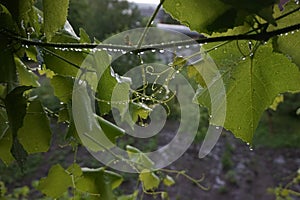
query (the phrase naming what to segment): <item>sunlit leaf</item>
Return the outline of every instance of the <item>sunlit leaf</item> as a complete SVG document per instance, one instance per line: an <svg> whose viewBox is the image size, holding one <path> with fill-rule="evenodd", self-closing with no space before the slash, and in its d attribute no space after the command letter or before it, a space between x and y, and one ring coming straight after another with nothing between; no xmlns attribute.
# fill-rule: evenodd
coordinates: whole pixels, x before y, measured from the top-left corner
<svg viewBox="0 0 300 200"><path fill-rule="evenodd" d="M278 105L284 101L284 97L281 93L281 95L278 95L274 100L273 104L269 106L271 107L268 107L275 111L277 110Z"/></svg>
<svg viewBox="0 0 300 200"><path fill-rule="evenodd" d="M148 170L144 170L140 173L139 177L140 181L143 183L143 188L144 186L145 190L153 190L157 188L158 188L159 184L160 184L160 180L158 176L155 173Z"/></svg>
<svg viewBox="0 0 300 200"><path fill-rule="evenodd" d="M298 68L287 58L284 55L274 52L270 44L261 46L259 48L252 59L250 56L244 57L239 50L244 51L248 48L247 45L241 46L238 50L235 43L232 42L211 52L210 54L219 67L223 75L222 77L225 85L227 98L227 107L225 124L220 124L216 123L218 116L212 116L211 123L219 126L223 126L234 133L235 137L240 138L246 142L251 143L254 132L257 126L263 111L271 105L278 94L286 92L296 92L300 91L300 73ZM198 99L200 103L209 107L210 105L210 97L207 90L203 90L198 95Z"/></svg>
<svg viewBox="0 0 300 200"><path fill-rule="evenodd" d="M171 176L167 175L163 180L164 185L168 186L169 187L175 184L175 182L173 178Z"/></svg>
<svg viewBox="0 0 300 200"><path fill-rule="evenodd" d="M47 40L51 40L52 37L55 33L57 31L63 27L67 19L68 10L69 4L69 0L44 0L43 3L44 23L44 30Z"/></svg>

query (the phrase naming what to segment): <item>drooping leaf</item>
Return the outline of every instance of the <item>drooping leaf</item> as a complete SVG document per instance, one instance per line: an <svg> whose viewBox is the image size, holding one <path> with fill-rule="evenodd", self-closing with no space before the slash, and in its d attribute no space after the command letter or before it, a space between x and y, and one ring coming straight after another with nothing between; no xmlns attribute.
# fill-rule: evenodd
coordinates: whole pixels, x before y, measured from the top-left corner
<svg viewBox="0 0 300 200"><path fill-rule="evenodd" d="M19 82L21 85L37 87L39 86L38 79L39 79L37 75L35 75L32 71L27 69L25 65L20 59L15 57L15 61L18 75Z"/></svg>
<svg viewBox="0 0 300 200"><path fill-rule="evenodd" d="M32 86L21 86L17 87L8 94L5 99L5 104L10 128L12 132L12 143L11 152L14 157L17 161L20 166L22 167L25 161L27 156L27 152L25 151L23 147L20 143L17 137L18 130L23 126L23 120L26 114L27 102L27 100L23 95L24 92L32 88Z"/></svg>
<svg viewBox="0 0 300 200"><path fill-rule="evenodd" d="M76 86L73 92L72 110L74 122L76 125L76 129L83 145L84 145L90 150L95 152L109 149L115 146L109 139L105 134L98 121L93 110L90 96L86 82L82 82L78 83L76 82Z"/></svg>
<svg viewBox="0 0 300 200"><path fill-rule="evenodd" d="M23 119L26 114L27 100L23 95L24 92L32 88L32 86L20 86L18 87L17 87L6 96L5 101L6 110L9 122L9 124L12 130L13 136L17 136L17 132L20 127L22 127L23 123Z"/></svg>
<svg viewBox="0 0 300 200"><path fill-rule="evenodd" d="M245 57L240 51L246 51L248 45L241 46L240 49L236 48L236 44L232 42L211 52L210 54L219 67L220 71L224 74L222 77L225 85L227 98L227 104L225 124L221 124L215 123L219 120L217 116L212 116L211 123L219 126L223 126L234 133L235 137L240 138L246 142L251 143L253 135L263 111L271 105L278 94L285 92L296 92L300 91L300 73L298 68L287 58L284 55L274 52L270 44L260 46L252 58L251 56ZM209 107L210 105L210 99L208 90L201 90L198 95L198 99L200 103Z"/></svg>
<svg viewBox="0 0 300 200"><path fill-rule="evenodd" d="M143 188L144 186L145 190L153 190L157 188L158 188L159 184L160 184L160 180L158 176L155 173L148 170L144 170L140 173L139 177L140 181L143 183Z"/></svg>
<svg viewBox="0 0 300 200"><path fill-rule="evenodd" d="M54 92L55 96L59 98L63 103L68 103L71 101L72 97L72 93L73 89L74 80L73 78L59 75L55 75L51 80L50 79L52 87L54 88Z"/></svg>
<svg viewBox="0 0 300 200"><path fill-rule="evenodd" d="M18 133L18 137L20 142L28 153L32 153L45 152L49 150L51 137L51 132L49 124L49 120L42 106L40 101L36 100L30 103L28 107L27 112L24 118L24 122L22 127L19 129Z"/></svg>
<svg viewBox="0 0 300 200"><path fill-rule="evenodd" d="M94 169L84 168L82 169L83 173L82 178L78 180L76 184L76 188L80 190L91 194L90 197L93 200L103 199L104 200L109 199L113 200L116 199L115 195L113 194L113 190L119 186L122 183L123 179L120 175L110 171L103 169L105 168Z"/></svg>
<svg viewBox="0 0 300 200"><path fill-rule="evenodd" d="M47 177L41 179L38 186L38 189L49 197L56 198L60 197L62 194L68 191L68 188L72 186L72 180L70 175L66 172L64 168L63 168L58 164L53 166L52 166L49 172Z"/></svg>
<svg viewBox="0 0 300 200"><path fill-rule="evenodd" d="M47 40L49 41L55 33L57 31L63 27L67 19L68 10L69 4L69 0L44 0L43 3L44 23L44 30Z"/></svg>

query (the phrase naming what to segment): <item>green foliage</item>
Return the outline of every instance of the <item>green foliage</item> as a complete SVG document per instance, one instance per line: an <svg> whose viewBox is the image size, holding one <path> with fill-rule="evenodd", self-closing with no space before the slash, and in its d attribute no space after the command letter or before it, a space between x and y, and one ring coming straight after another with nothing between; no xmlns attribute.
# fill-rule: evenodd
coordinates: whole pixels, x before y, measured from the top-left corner
<svg viewBox="0 0 300 200"><path fill-rule="evenodd" d="M147 190L153 190L157 188L158 188L159 184L160 184L160 180L158 176L155 173L148 170L144 170L140 173L139 178L140 180L143 184L144 189Z"/></svg>
<svg viewBox="0 0 300 200"><path fill-rule="evenodd" d="M243 43L240 44L235 44L232 42L222 46L210 53L220 70L223 71L222 76L226 89L227 109L224 127L234 133L236 137L240 138L246 142L251 143L255 130L257 127L259 120L265 109L266 109L271 105L278 94L285 92L299 92L300 86L300 73L298 67L292 63L288 58L281 54L275 53L270 45L271 44L260 45L255 52L251 52L251 49L247 51L248 45ZM208 102L210 101L206 89L198 94L198 100L202 105L209 106ZM217 118L215 123L212 119L211 124L220 125ZM247 53L248 56L244 56L243 52ZM240 45L238 49L236 45Z"/></svg>
<svg viewBox="0 0 300 200"><path fill-rule="evenodd" d="M16 1L0 0L0 132L0 158L7 165L15 160L22 168L29 154L49 151L51 136L48 115L58 117L59 122L68 123L69 127L66 134L66 142L75 149L81 144L93 151L105 150L103 146L87 137L81 132L76 130L74 120L80 119L84 128L91 126L96 129L89 135L95 140L106 142L108 150L115 143L117 138L124 135L125 131L98 115L108 115L113 108L118 110L122 121L128 122L131 127L136 123L143 126L159 97L153 96L146 83L142 92L132 91L130 79L118 75L112 68L109 53L103 50L87 56L92 51L82 48L64 48L64 45L91 43L90 36L101 39L113 33L136 26L140 20L137 10L125 1L87 1L71 0L69 20L74 24L79 21L81 25L87 24L87 31L78 28L80 37L75 34L67 20L69 0L43 0L43 12L35 7L33 0L20 0ZM241 40L205 44L199 53L204 60L189 66L185 57L175 57L169 68L179 71L187 67L187 77L194 80L199 88L195 100L206 108L212 114L209 91L217 81L223 81L226 89L226 117L224 125L218 116L211 116L210 123L215 125L222 126L246 142L251 143L255 131L261 116L281 93L289 92L295 93L300 91L299 53L299 32L295 30L287 35L279 35L267 42L269 31L278 30L299 22L300 16L299 12L290 12L300 8L296 2L290 1L283 12L277 9L277 1L273 0L261 1L239 0L192 0L188 2L181 0L165 0L164 5L165 10L182 23L201 33L212 35L217 38L223 36L261 34L261 41ZM130 195L116 196L114 190L119 187L123 180L122 176L102 168L93 169L83 168L75 163L66 169L58 164L51 167L47 177L40 180L37 188L50 198L99 199L137 199L138 191ZM175 180L163 172L181 175L192 181L200 188L205 189L199 182L181 171L168 170L152 171L154 164L145 153L135 147L127 145L128 161L136 170L144 192L154 195L161 195L161 199L169 199L168 194L164 191L157 191L161 183L168 187L175 185ZM0 197L11 199L27 198L28 191L26 187L14 191L14 195L7 195L4 183L0 182ZM222 158L223 169L228 170L232 167L231 150L227 149ZM293 192L286 186L275 190L279 197L288 197ZM47 88L39 84L36 69L52 85ZM84 116L73 115L72 106L78 107ZM29 58L42 66L33 67L28 64L25 58ZM158 102L166 107L175 102L169 99ZM92 109L91 97L96 97L97 104L96 111ZM222 76L216 77L217 72L211 68L215 63ZM73 85L79 82L83 83L73 92ZM132 59L136 59L140 65L141 56L133 55ZM76 101L72 101L72 94L78 94ZM44 97L45 91L49 89L50 96ZM228 179L233 180L234 176L228 172ZM124 75L122 67L117 66L118 70ZM123 13L118 17L114 17L114 13ZM34 42L40 42L40 45L30 45ZM130 62L126 69L134 64ZM89 19L96 16L97 20ZM132 112L128 116L128 109ZM95 113L91 117L88 113ZM45 101L51 98L50 103ZM144 99L151 96L150 100Z"/></svg>
<svg viewBox="0 0 300 200"><path fill-rule="evenodd" d="M48 196L55 198L56 198L62 195L68 188L72 186L72 180L68 173L59 165L53 165L50 170L47 177L40 180L40 182L38 188L40 190L45 194Z"/></svg>
<svg viewBox="0 0 300 200"><path fill-rule="evenodd" d="M69 0L43 0L43 5L44 21L44 27L45 35L48 41L51 40L52 37L55 33L57 31L63 27L66 22L68 12Z"/></svg>

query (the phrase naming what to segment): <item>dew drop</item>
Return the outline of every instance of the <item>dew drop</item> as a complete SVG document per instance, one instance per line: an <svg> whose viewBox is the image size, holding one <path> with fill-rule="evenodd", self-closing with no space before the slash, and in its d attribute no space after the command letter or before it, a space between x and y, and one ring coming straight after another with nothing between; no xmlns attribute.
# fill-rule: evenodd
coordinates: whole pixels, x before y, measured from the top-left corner
<svg viewBox="0 0 300 200"><path fill-rule="evenodd" d="M159 50L160 53L164 53L166 51L164 50Z"/></svg>
<svg viewBox="0 0 300 200"><path fill-rule="evenodd" d="M181 72L178 70L175 72L178 74Z"/></svg>
<svg viewBox="0 0 300 200"><path fill-rule="evenodd" d="M249 146L251 144L249 143L245 143Z"/></svg>
<svg viewBox="0 0 300 200"><path fill-rule="evenodd" d="M186 50L187 49L191 47L188 45L185 46Z"/></svg>
<svg viewBox="0 0 300 200"><path fill-rule="evenodd" d="M109 102L105 102L109 105L112 103Z"/></svg>
<svg viewBox="0 0 300 200"><path fill-rule="evenodd" d="M251 151L253 151L253 148L251 147L248 149Z"/></svg>
<svg viewBox="0 0 300 200"><path fill-rule="evenodd" d="M150 51L153 53L155 53L157 51L154 49Z"/></svg>
<svg viewBox="0 0 300 200"><path fill-rule="evenodd" d="M61 102L60 101L60 105L63 105L65 103Z"/></svg>
<svg viewBox="0 0 300 200"><path fill-rule="evenodd" d="M218 130L221 128L218 126L215 128Z"/></svg>
<svg viewBox="0 0 300 200"><path fill-rule="evenodd" d="M181 49L182 49L182 46L179 46L176 48Z"/></svg>
<svg viewBox="0 0 300 200"><path fill-rule="evenodd" d="M245 61L246 59L246 57L243 57L242 60Z"/></svg>

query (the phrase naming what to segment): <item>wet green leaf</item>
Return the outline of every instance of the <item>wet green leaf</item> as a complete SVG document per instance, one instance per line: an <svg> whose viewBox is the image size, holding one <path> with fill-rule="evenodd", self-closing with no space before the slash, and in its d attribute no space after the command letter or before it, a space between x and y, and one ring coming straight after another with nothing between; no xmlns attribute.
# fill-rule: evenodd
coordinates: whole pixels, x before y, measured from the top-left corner
<svg viewBox="0 0 300 200"><path fill-rule="evenodd" d="M18 133L18 137L20 142L28 153L30 153L47 152L50 146L51 134L50 126L49 124L49 120L42 106L40 101L36 100L30 103L27 109L27 112L24 118L24 122L22 127L19 129Z"/></svg>

